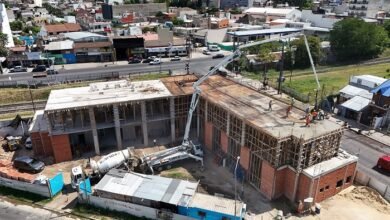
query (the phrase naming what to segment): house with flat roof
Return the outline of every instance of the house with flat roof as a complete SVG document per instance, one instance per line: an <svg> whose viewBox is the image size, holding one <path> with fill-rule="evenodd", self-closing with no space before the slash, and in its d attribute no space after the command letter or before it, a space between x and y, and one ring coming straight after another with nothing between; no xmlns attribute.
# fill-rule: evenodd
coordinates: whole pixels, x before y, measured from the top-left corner
<svg viewBox="0 0 390 220"><path fill-rule="evenodd" d="M305 112L293 107L287 117L286 112L292 105L272 98L231 80L215 74L200 85L201 95L197 109L194 113L191 126L190 139L200 141L217 163L229 167L234 165L238 156L240 156L239 167L240 179L244 178L270 200L284 196L294 202L311 197L317 202L328 196L318 197L322 194L314 183L310 191L306 191L307 185L300 184L304 179L302 172L307 168L331 159L338 155L343 128L338 124L328 120L317 120L308 127L303 119ZM44 111L36 114L30 130L35 155L53 156L56 162L71 160L87 152L98 154L103 151L117 150L132 146L136 147L151 146L155 139L159 145L176 146L180 144L183 137L192 95L194 91L192 85L199 78L193 75L182 75L153 80L133 82L127 80L93 83L85 87L52 90ZM334 167L334 171L348 169L342 179L336 172L324 173L323 177L330 178L328 183L331 187L341 180L341 190L351 185L346 181L346 177L354 178L356 162ZM272 99L272 112L267 108Z"/></svg>

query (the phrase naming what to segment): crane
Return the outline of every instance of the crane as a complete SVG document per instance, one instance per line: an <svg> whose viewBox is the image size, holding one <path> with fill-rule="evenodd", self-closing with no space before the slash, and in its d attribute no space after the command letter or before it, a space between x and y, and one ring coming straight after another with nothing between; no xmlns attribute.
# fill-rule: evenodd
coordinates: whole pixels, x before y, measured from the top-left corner
<svg viewBox="0 0 390 220"><path fill-rule="evenodd" d="M224 66L233 61L237 57L241 56L241 50L250 47L281 40L299 36L303 35L310 61L316 80L318 88L320 88L320 86L317 74L315 68L306 36L302 33L295 33L273 38L263 40L241 45L230 55L225 58L218 64L207 73L200 78L193 84L194 92L191 101L187 118L186 126L182 144L180 147L184 150L193 149L190 145L191 141L189 139L189 135L192 119L193 114L198 104L201 92L200 85L202 83L208 78L216 73L219 68Z"/></svg>

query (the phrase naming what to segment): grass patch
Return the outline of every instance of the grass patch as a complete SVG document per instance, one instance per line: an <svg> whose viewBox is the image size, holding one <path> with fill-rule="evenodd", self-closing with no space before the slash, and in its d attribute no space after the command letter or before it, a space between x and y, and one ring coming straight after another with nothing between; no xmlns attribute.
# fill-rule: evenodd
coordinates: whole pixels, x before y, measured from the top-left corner
<svg viewBox="0 0 390 220"><path fill-rule="evenodd" d="M51 201L52 199L53 198L48 198L32 193L15 189L10 188L2 186L0 186L0 195L5 196L13 200L19 201L27 203L34 203L45 204Z"/></svg>
<svg viewBox="0 0 390 220"><path fill-rule="evenodd" d="M345 68L327 71L328 72L318 74L319 79L321 86L325 87L324 95L337 93L341 88L347 85L351 76L356 75L365 75L365 74L378 76L386 78L390 78L390 72L386 72L390 67L390 63L384 63L382 64L371 65L361 66L349 66L345 67ZM313 93L317 86L313 73L308 75L301 75L299 76L293 75L291 85L287 79L285 85L296 90L297 91L304 94Z"/></svg>
<svg viewBox="0 0 390 220"><path fill-rule="evenodd" d="M175 168L168 170L161 173L159 174L163 177L178 179L185 180L195 181L194 177L188 173L187 172L183 172L180 168Z"/></svg>
<svg viewBox="0 0 390 220"><path fill-rule="evenodd" d="M30 92L28 88L0 88L0 104L6 104L31 101L31 97ZM62 84L40 87L35 89L31 89L31 93L34 100L47 100L51 91L52 90L70 88L88 86L90 83L95 82L104 81L100 80L98 81L86 81L74 83ZM152 73L136 75L131 75L131 80L135 81L150 80L154 80L165 77L169 76L168 72L163 72L161 73Z"/></svg>
<svg viewBox="0 0 390 220"><path fill-rule="evenodd" d="M8 113L4 114L0 114L0 121L11 120L15 118L18 114L23 118L33 117L34 114L33 111L21 111L23 112Z"/></svg>
<svg viewBox="0 0 390 220"><path fill-rule="evenodd" d="M127 213L114 211L100 208L86 204L81 204L79 203L72 209L72 213L76 215L88 217L92 217L96 219L105 219L109 218L121 220L135 220L148 219L146 218L141 218L134 216L131 215Z"/></svg>

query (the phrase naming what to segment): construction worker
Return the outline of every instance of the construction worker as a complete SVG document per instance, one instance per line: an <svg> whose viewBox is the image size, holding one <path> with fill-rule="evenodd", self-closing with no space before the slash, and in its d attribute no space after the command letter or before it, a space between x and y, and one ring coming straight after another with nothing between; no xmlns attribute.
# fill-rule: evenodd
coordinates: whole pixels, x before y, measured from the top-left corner
<svg viewBox="0 0 390 220"><path fill-rule="evenodd" d="M293 107L295 102L295 100L292 96L291 103L292 108Z"/></svg>
<svg viewBox="0 0 390 220"><path fill-rule="evenodd" d="M292 108L292 104L291 106L288 106L286 113L286 117L289 117L290 112Z"/></svg>
<svg viewBox="0 0 390 220"><path fill-rule="evenodd" d="M308 114L307 114L305 119L305 123L306 127L310 127L310 120L311 122L310 118L312 118L310 116L312 115Z"/></svg>
<svg viewBox="0 0 390 220"><path fill-rule="evenodd" d="M272 111L272 100L269 101L269 106L268 111Z"/></svg>

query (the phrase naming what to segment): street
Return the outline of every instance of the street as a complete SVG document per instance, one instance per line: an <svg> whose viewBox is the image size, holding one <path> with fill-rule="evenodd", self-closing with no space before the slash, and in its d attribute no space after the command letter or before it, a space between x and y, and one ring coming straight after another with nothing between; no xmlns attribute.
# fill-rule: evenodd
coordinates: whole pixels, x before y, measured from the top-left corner
<svg viewBox="0 0 390 220"><path fill-rule="evenodd" d="M44 209L36 208L26 205L16 205L6 201L0 199L0 219L3 220L47 220L52 219L65 220L69 220L73 218L71 218L63 216L60 216L56 214Z"/></svg>
<svg viewBox="0 0 390 220"><path fill-rule="evenodd" d="M181 70L185 73L185 65L187 62L185 59L180 61L170 62L165 62L160 65L150 65L146 63L133 64L119 65L113 64L109 64L105 67L100 66L80 69L74 69L66 70L67 66L65 64L65 70L61 69L57 69L59 74L54 76L71 76L87 74L95 74L117 72L121 75L126 75L130 73L155 72L157 72L161 69L162 71L175 70ZM191 59L189 67L191 72L202 73L206 73L211 66L215 65L219 62L221 62L221 59L212 59L211 57L207 58ZM17 73L0 75L0 81L10 81L10 76L12 81L32 80L32 72L24 72L22 73Z"/></svg>
<svg viewBox="0 0 390 220"><path fill-rule="evenodd" d="M380 156L385 155L385 153L390 154L390 147L380 143L365 136L357 134L349 130L345 130L341 143L341 148L354 155L358 155L359 159L358 164L358 169L365 173L371 177L376 179L390 186L390 174L376 169L376 165L377 161Z"/></svg>

